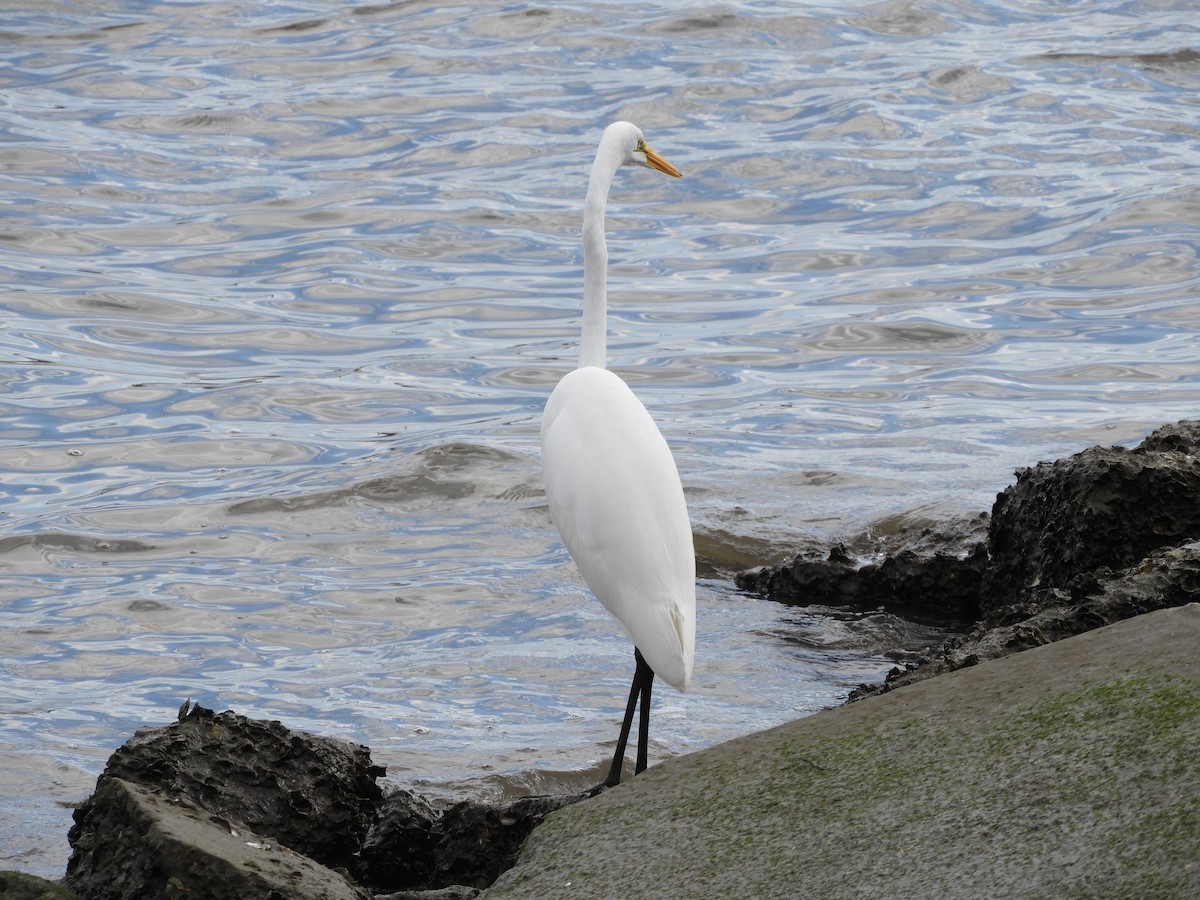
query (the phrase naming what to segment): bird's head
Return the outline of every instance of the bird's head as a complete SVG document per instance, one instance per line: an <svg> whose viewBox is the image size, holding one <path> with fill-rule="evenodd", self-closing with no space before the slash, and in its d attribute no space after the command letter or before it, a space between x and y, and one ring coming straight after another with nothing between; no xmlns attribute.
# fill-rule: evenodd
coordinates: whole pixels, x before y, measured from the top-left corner
<svg viewBox="0 0 1200 900"><path fill-rule="evenodd" d="M649 147L640 129L628 122L615 122L606 128L602 143L613 141L620 147L621 165L639 165L657 170L673 177L681 177L682 173L670 163Z"/></svg>

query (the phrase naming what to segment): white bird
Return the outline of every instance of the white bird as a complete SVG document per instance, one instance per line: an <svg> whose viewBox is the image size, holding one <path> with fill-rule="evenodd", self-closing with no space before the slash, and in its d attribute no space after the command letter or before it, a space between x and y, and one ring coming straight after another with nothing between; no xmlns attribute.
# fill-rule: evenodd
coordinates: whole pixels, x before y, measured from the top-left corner
<svg viewBox="0 0 1200 900"><path fill-rule="evenodd" d="M645 166L678 178L682 174L647 145L638 127L619 121L605 129L590 174L583 219L584 275L583 318L579 367L562 378L549 399L542 418L541 439L545 487L550 512L564 542L589 588L623 627L635 645L635 669L629 699L611 769L599 789L619 783L633 715L640 699L641 709L635 775L646 768L651 685L656 674L683 692L693 675L695 614L695 561L693 539L681 482L671 451L649 413L621 378L606 369L606 315L607 259L604 218L608 192L617 169L626 164Z"/></svg>

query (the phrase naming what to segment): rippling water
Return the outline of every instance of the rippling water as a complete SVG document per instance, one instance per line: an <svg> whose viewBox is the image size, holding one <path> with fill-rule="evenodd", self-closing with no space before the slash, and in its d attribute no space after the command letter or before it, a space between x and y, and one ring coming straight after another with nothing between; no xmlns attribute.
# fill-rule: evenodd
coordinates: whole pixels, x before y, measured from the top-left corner
<svg viewBox="0 0 1200 900"><path fill-rule="evenodd" d="M890 516L901 524L986 508L1017 466L1103 442L1134 441L1159 422L1198 414L1200 46L1193 3L933 2L553 4L100 3L7 9L0 24L0 288L5 315L0 327L0 678L0 866L61 874L70 804L87 794L107 755L141 724L167 721L185 697L368 743L399 781L422 781L433 795L539 787L604 762L631 667L628 645L582 589L542 505L536 444L540 406L575 356L581 271L578 225L586 173L603 124L633 119L686 178L623 170L610 198L610 359L653 410L679 459L703 554L695 691L659 693L653 755L685 752L819 708L890 667L889 649L933 638L883 616L838 618L738 596L726 573L801 540L828 538Z"/></svg>

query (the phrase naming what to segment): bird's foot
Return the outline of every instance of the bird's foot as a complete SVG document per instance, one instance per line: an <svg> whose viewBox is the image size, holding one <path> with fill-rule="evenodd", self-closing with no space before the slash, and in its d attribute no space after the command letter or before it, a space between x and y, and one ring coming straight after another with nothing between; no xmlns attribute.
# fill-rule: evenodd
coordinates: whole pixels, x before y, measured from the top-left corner
<svg viewBox="0 0 1200 900"><path fill-rule="evenodd" d="M621 775L621 771L614 766L605 779L600 783L584 791L584 795L588 797L593 797L610 788L614 787L620 783Z"/></svg>
<svg viewBox="0 0 1200 900"><path fill-rule="evenodd" d="M612 786L606 781L598 784L590 788L586 789L582 792L583 796L590 798L595 797Z"/></svg>

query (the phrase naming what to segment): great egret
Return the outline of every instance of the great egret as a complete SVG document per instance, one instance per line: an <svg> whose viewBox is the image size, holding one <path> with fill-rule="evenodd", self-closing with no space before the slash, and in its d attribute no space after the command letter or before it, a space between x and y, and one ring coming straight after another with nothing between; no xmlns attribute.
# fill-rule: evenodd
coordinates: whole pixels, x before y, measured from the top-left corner
<svg viewBox="0 0 1200 900"><path fill-rule="evenodd" d="M678 178L682 173L648 147L638 127L619 121L605 129L590 174L583 216L584 277L583 318L579 366L559 381L543 413L541 436L545 488L552 519L589 588L623 627L635 644L635 669L625 715L611 769L601 787L611 787L619 782L633 715L640 700L641 708L635 775L646 768L651 687L656 674L680 690L685 690L693 670L695 622L695 562L693 540L681 482L670 450L649 413L621 378L606 369L606 301L607 257L604 218L608 192L616 171L626 163L649 167Z"/></svg>

